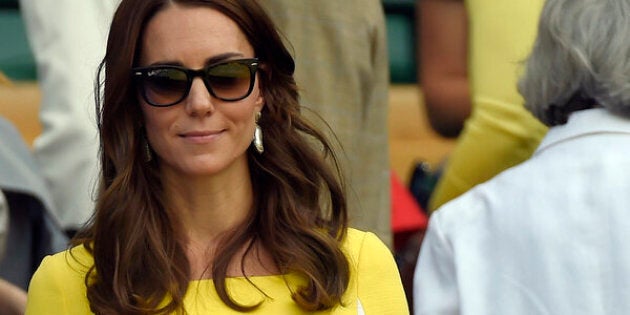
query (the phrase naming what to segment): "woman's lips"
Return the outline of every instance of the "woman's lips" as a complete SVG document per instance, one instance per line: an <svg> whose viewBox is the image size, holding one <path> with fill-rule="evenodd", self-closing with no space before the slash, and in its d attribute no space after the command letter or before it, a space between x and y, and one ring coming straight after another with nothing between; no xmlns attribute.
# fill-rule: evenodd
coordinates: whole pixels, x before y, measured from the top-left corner
<svg viewBox="0 0 630 315"><path fill-rule="evenodd" d="M186 141L197 144L201 144L210 142L214 140L222 134L226 130L214 130L210 131L189 131L178 135Z"/></svg>

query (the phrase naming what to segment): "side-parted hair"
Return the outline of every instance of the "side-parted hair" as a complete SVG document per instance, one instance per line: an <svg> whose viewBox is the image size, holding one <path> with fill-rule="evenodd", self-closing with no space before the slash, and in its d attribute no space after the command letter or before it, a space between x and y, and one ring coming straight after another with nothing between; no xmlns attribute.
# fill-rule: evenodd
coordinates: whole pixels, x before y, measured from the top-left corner
<svg viewBox="0 0 630 315"><path fill-rule="evenodd" d="M176 216L165 204L163 196L164 189L156 158L147 162L143 118L131 72L141 55L142 37L147 24L156 13L172 5L203 6L218 10L236 22L246 36L262 64L258 76L265 103L259 124L265 135L265 153L260 155L251 146L247 152L254 195L252 215L242 225L224 237L212 263L212 280L222 301L235 310L248 311L261 305L241 305L226 289L227 268L245 243L248 254L255 244L262 246L270 253L282 273L294 273L304 278L306 285L288 283L296 303L306 311L329 309L340 303L349 281L349 262L340 247L346 233L347 221L345 190L336 157L325 137L300 115L297 87L293 76L295 64L271 20L255 0L123 0L115 13L108 38L106 54L100 68L95 91L102 168L94 215L73 241L73 245L84 245L94 257L94 265L86 275L87 295L92 311L97 314L162 314L183 311L183 299L191 279L189 264L184 249L184 234Z"/></svg>
<svg viewBox="0 0 630 315"><path fill-rule="evenodd" d="M547 0L542 11L538 28L538 34L531 54L526 62L524 75L519 82L519 91L525 99L525 107L544 123L550 126L558 124L549 113L562 108L576 101L590 101L615 113L630 117L630 1L608 0Z"/></svg>

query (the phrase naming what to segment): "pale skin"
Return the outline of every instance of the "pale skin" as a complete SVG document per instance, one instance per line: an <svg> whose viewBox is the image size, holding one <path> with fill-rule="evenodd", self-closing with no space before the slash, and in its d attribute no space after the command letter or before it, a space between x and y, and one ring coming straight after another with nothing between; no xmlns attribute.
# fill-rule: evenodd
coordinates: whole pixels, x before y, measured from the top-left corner
<svg viewBox="0 0 630 315"><path fill-rule="evenodd" d="M420 38L419 75L428 117L433 129L443 136L448 137L454 137L458 136L471 112L471 103L467 70L468 66L468 24L466 8L463 0L421 0L417 6L419 19L418 28Z"/></svg>
<svg viewBox="0 0 630 315"><path fill-rule="evenodd" d="M27 297L26 292L20 288L0 278L0 315L19 315L25 313L26 305L26 301Z"/></svg>
<svg viewBox="0 0 630 315"><path fill-rule="evenodd" d="M251 94L241 101L227 102L215 98L209 93L200 77L194 79L188 98L173 106L157 108L147 104L140 98L148 140L160 163L167 205L176 212L186 234L187 252L193 279L209 278L213 255L221 236L233 229L245 220L253 209L253 194L246 153L254 134L256 113L260 112L265 104L258 78ZM206 7L171 4L150 20L144 32L139 66L162 64L175 64L197 70L218 61L254 57L254 50L236 23L218 11ZM245 258L245 271L247 275L267 275L279 272L263 246L255 246L253 252ZM234 261L228 271L228 276L241 276L240 261Z"/></svg>

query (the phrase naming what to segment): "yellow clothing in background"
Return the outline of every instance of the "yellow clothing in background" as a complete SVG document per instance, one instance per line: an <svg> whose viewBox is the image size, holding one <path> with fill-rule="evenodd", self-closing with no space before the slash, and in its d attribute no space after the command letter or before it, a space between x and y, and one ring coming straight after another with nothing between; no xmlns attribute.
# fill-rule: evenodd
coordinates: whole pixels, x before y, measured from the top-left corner
<svg viewBox="0 0 630 315"><path fill-rule="evenodd" d="M504 170L529 158L548 129L532 116L523 106L524 101L517 91L517 82L520 75L521 65L531 50L536 33L539 16L544 0L517 0L507 1L485 0L466 0L466 8L468 13L469 55L469 67L468 71L471 87L472 113L466 122L457 144L448 161L444 172L431 198L429 209L434 210L478 184L484 182Z"/></svg>
<svg viewBox="0 0 630 315"><path fill-rule="evenodd" d="M314 313L315 314L389 314L393 315L408 314L408 308L397 268L389 249L372 233L349 229L342 248L349 258L351 275L348 289L342 299L345 305L337 307L330 311ZM67 251L45 258L32 280L29 288L26 314L70 314L74 315L91 314L86 296L85 276L88 268L93 265L93 257L82 247L77 247L70 250L72 255ZM228 287L235 299L240 303L251 304L264 301L258 309L247 314L312 314L302 310L293 302L288 284L294 288L303 282L298 276L291 274L283 276L258 276L250 277L251 281L268 295L268 299L244 278L238 277L228 279ZM239 314L221 302L211 280L198 280L190 283L184 302L187 314ZM359 313L359 308L363 309L364 313Z"/></svg>

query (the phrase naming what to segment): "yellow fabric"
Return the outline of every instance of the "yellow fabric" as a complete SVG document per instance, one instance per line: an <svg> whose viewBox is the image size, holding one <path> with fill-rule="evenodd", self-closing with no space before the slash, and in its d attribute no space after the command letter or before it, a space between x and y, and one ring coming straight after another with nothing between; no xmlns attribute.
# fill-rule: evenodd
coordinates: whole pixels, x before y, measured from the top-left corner
<svg viewBox="0 0 630 315"><path fill-rule="evenodd" d="M398 271L389 249L372 233L349 229L342 248L347 254L351 267L351 278L349 286L343 298L345 306L338 306L331 311L315 313L316 314L358 314L358 300L366 314L408 314L408 308ZM86 269L93 264L92 258L83 247L76 247L68 251L46 257L31 280L28 294L27 315L52 314L70 314L74 315L91 314L86 296L85 277ZM287 283L293 287L300 284L300 279L294 275L264 276L251 277L252 281L270 297L268 299L243 278L228 278L228 286L234 297L241 303L253 303L264 301L259 309L248 314L311 314L298 308L291 298ZM211 280L191 281L184 301L186 310L190 315L201 314L235 314L239 313L224 305L217 296Z"/></svg>
<svg viewBox="0 0 630 315"><path fill-rule="evenodd" d="M523 106L524 101L517 91L517 81L520 76L523 62L530 52L536 33L539 14L542 8L543 0L515 0L507 1L485 0L467 0L466 4L469 20L469 77L471 81L472 113L466 124L450 157L444 172L431 199L429 208L433 210L476 185L489 179L500 172L529 158L548 129L532 116Z"/></svg>

